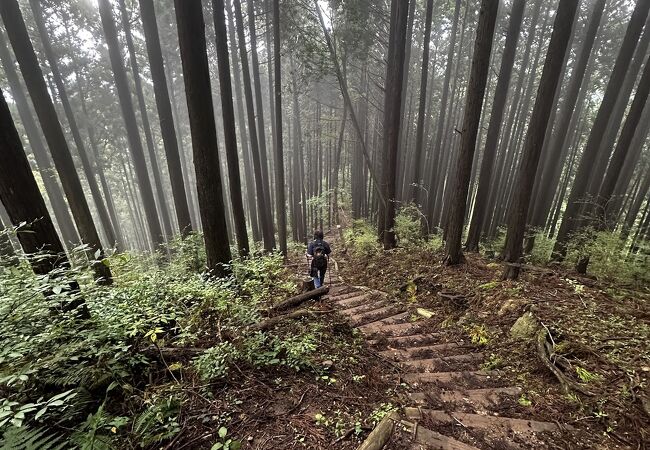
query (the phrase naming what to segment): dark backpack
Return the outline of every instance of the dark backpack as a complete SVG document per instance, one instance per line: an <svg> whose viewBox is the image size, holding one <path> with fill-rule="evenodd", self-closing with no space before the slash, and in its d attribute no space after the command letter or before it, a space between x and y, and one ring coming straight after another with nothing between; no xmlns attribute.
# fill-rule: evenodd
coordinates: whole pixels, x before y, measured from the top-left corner
<svg viewBox="0 0 650 450"><path fill-rule="evenodd" d="M327 264L328 262L323 243L320 239L314 242L312 268L315 268L319 270L323 270L327 268Z"/></svg>

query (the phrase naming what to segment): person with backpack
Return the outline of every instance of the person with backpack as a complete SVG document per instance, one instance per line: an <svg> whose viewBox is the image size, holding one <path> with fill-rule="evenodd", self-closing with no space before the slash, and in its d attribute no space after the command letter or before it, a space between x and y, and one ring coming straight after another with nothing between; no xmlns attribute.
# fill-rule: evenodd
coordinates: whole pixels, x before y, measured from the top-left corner
<svg viewBox="0 0 650 450"><path fill-rule="evenodd" d="M315 289L324 285L325 275L327 269L329 257L331 250L329 243L324 240L324 236L322 230L316 230L314 233L314 240L308 244L307 255L308 259L311 258L310 275L314 280Z"/></svg>

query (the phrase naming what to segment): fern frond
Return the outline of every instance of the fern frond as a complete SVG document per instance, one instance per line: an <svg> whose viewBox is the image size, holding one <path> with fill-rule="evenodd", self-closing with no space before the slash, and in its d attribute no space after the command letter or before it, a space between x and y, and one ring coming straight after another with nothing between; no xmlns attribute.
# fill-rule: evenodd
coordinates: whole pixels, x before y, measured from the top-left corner
<svg viewBox="0 0 650 450"><path fill-rule="evenodd" d="M0 443L0 448L4 450L60 450L66 447L66 443L62 436L57 434L51 434L48 429L21 427L12 427L3 433Z"/></svg>

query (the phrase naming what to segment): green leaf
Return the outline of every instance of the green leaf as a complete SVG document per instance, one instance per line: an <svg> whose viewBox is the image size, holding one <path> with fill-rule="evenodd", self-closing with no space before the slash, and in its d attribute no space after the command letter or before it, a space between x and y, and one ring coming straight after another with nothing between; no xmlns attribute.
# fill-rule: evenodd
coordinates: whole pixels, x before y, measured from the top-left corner
<svg viewBox="0 0 650 450"><path fill-rule="evenodd" d="M218 429L218 434L221 439L225 438L225 435L226 437L228 431L226 427L222 427Z"/></svg>
<svg viewBox="0 0 650 450"><path fill-rule="evenodd" d="M211 450L218 450L223 448L223 444L218 442L219 443L215 443L211 448Z"/></svg>
<svg viewBox="0 0 650 450"><path fill-rule="evenodd" d="M47 406L38 411L34 418L36 420L38 420L47 410Z"/></svg>

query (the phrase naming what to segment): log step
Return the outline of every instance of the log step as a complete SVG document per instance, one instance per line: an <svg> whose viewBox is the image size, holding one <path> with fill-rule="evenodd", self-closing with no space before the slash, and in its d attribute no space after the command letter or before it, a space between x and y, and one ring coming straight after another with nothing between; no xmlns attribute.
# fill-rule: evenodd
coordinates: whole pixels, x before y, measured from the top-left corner
<svg viewBox="0 0 650 450"><path fill-rule="evenodd" d="M420 328L421 324L419 320L415 322L386 323L379 327L367 327L365 330L362 326L360 330L367 334L381 333L383 335L407 337L405 336L415 335L421 331Z"/></svg>
<svg viewBox="0 0 650 450"><path fill-rule="evenodd" d="M404 427L406 432L412 436L415 435L413 439L415 443L426 446L425 448L430 448L444 450L478 450L480 449L464 443L453 438L423 427L412 422L403 420L400 422ZM414 446L415 449L423 447Z"/></svg>
<svg viewBox="0 0 650 450"><path fill-rule="evenodd" d="M344 301L357 297L368 296L371 294L368 292L360 291L358 290L357 290L341 294L330 295L330 299L336 303L341 305L345 305Z"/></svg>
<svg viewBox="0 0 650 450"><path fill-rule="evenodd" d="M473 389L462 391L455 390L451 391L435 391L430 397L424 392L409 393L409 398L418 404L423 405L429 404L430 400L439 400L446 403L461 402L469 403L475 405L485 407L490 406L499 402L502 396L519 396L522 390L518 387L504 387L502 388L493 388Z"/></svg>
<svg viewBox="0 0 650 450"><path fill-rule="evenodd" d="M387 305L385 301L381 300L377 301L366 302L359 305L341 309L340 312L346 315L350 316L375 310L383 307Z"/></svg>
<svg viewBox="0 0 650 450"><path fill-rule="evenodd" d="M368 322L358 325L360 324L352 325L363 331L383 331L384 327L387 325L401 324L403 321L409 317L410 313L406 312L403 312L395 314L395 310L393 310L392 315L387 316L381 319Z"/></svg>
<svg viewBox="0 0 650 450"><path fill-rule="evenodd" d="M492 371L455 371L451 372L435 372L415 373L417 372L403 374L402 379L406 382L412 384L420 384L440 382L459 381L469 378L478 383L483 382L487 379L497 377L499 373Z"/></svg>
<svg viewBox="0 0 650 450"><path fill-rule="evenodd" d="M499 429L503 429L510 430L521 433L533 432L533 433L557 431L559 427L554 423L495 416L457 412L448 412L440 410L436 410L408 407L403 410L405 415L409 420L420 421L425 417L436 422L447 424L457 424L464 427L490 430Z"/></svg>
<svg viewBox="0 0 650 450"><path fill-rule="evenodd" d="M368 312L364 312L350 316L350 321L353 326L359 326L375 322L391 317L404 311L400 306L390 304L390 305L381 307Z"/></svg>
<svg viewBox="0 0 650 450"><path fill-rule="evenodd" d="M419 333L417 334L385 338L381 340L377 339L367 341L371 345L377 345L381 343L386 343L387 346L392 349L410 347L408 348L427 346L439 341L440 337L440 333L435 333L425 334Z"/></svg>
<svg viewBox="0 0 650 450"><path fill-rule="evenodd" d="M437 344L425 346L402 349L390 349L379 352L383 357L390 358L397 360L402 360L417 359L419 354L427 352L437 352L455 350L464 347L457 343L443 343L441 344Z"/></svg>
<svg viewBox="0 0 650 450"><path fill-rule="evenodd" d="M467 354L454 355L435 358L409 360L399 362L406 368L416 369L425 371L429 370L430 371L438 369L442 366L460 362L470 362L481 361L484 359L485 355L481 353L465 353Z"/></svg>

